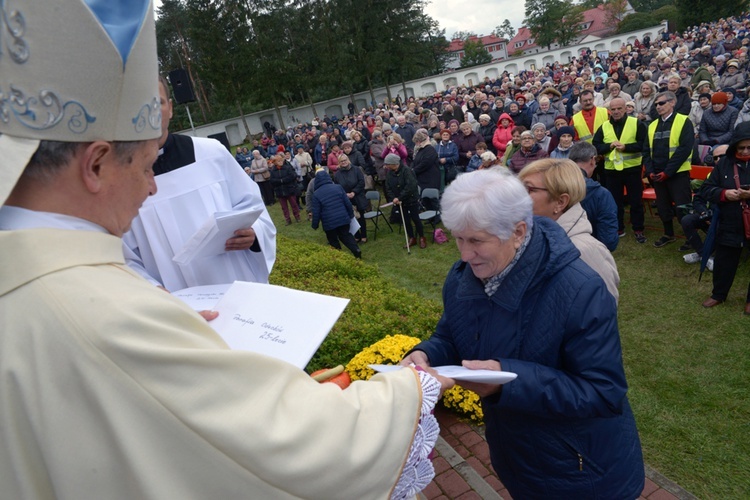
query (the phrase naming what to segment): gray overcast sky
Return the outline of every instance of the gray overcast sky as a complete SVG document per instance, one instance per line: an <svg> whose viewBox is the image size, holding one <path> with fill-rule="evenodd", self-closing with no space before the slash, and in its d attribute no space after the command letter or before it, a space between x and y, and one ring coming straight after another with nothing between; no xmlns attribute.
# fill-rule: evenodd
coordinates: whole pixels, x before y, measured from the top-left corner
<svg viewBox="0 0 750 500"><path fill-rule="evenodd" d="M507 18L516 31L521 27L525 10L525 1L521 0L428 0L425 10L428 15L439 22L441 29L445 29L446 37L450 39L451 35L458 31L472 31L480 35L488 35ZM161 5L161 0L155 0L155 8Z"/></svg>
<svg viewBox="0 0 750 500"><path fill-rule="evenodd" d="M521 27L525 12L525 0L431 0L425 7L425 12L440 24L441 29L445 29L446 37L450 38L452 34L458 31L472 31L480 35L488 35L507 18L516 32Z"/></svg>

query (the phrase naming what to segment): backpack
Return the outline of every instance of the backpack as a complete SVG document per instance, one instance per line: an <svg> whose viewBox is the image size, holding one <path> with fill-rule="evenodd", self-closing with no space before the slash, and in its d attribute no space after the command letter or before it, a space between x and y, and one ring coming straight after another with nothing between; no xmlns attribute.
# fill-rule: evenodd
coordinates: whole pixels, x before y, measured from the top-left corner
<svg viewBox="0 0 750 500"><path fill-rule="evenodd" d="M449 241L448 237L445 233L441 228L438 228L434 230L433 240L434 238L435 243L441 244L445 243Z"/></svg>

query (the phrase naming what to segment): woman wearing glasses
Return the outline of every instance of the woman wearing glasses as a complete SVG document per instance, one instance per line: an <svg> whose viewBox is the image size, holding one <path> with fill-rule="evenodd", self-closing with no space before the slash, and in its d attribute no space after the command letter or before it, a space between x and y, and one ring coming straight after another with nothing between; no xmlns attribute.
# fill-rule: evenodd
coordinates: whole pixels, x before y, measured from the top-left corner
<svg viewBox="0 0 750 500"><path fill-rule="evenodd" d="M710 308L726 301L738 267L743 248L750 246L750 227L746 227L743 217L743 210L750 210L750 123L742 123L735 130L725 156L719 160L710 176L701 187L700 195L718 209L718 215L712 220L711 231L716 231L716 247L714 257L713 288L711 296L702 303L703 307ZM749 284L744 309L744 315L750 315L750 286Z"/></svg>
<svg viewBox="0 0 750 500"><path fill-rule="evenodd" d="M444 225L451 231L462 257L450 270L443 287L444 311L431 338L419 344L401 363L434 366L461 364L471 369L503 370L517 373L517 379L503 386L489 383L458 382L481 396L492 466L513 498L636 499L644 487L644 467L636 425L628 400L617 321L617 304L599 275L586 265L558 222L532 215L532 199L519 179L494 167L459 176L446 190L441 204ZM580 170L574 166L577 179L584 182Z"/></svg>
<svg viewBox="0 0 750 500"><path fill-rule="evenodd" d="M521 148L512 155L508 162L508 166L513 172L517 174L528 164L539 159L548 157L547 153L537 142L532 131L525 131L520 134L520 144Z"/></svg>
<svg viewBox="0 0 750 500"><path fill-rule="evenodd" d="M592 227L585 212L580 203L586 195L586 185L580 169L576 163L567 159L546 158L529 164L518 175L532 198L534 215L548 217L557 222L564 230L575 246L581 253L581 259L599 274L605 282L609 291L617 300L619 296L618 288L620 280L615 261L606 246L592 235Z"/></svg>

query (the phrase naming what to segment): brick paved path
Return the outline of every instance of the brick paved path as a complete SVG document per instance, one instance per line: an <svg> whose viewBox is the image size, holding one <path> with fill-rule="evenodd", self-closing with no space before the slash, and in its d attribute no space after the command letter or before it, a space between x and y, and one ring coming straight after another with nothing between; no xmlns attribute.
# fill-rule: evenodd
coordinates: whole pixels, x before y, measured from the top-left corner
<svg viewBox="0 0 750 500"><path fill-rule="evenodd" d="M484 437L484 428L459 421L456 415L442 408L436 408L436 415L441 427L441 435L436 446L436 455L433 460L436 477L421 494L421 498L429 500L471 500L512 499L492 469L490 463L488 447ZM640 498L650 500L695 500L694 496L660 474L647 466L645 487Z"/></svg>

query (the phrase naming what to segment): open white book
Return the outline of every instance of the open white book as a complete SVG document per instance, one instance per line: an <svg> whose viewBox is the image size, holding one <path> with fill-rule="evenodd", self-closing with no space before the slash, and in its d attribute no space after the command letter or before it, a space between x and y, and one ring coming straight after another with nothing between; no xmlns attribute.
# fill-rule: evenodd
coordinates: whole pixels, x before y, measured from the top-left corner
<svg viewBox="0 0 750 500"><path fill-rule="evenodd" d="M226 241L234 236L234 232L239 229L249 229L262 213L262 209L247 209L235 211L218 212L207 218L200 228L186 241L180 250L176 252L172 260L179 264L188 264L196 258L214 256L225 252Z"/></svg>
<svg viewBox="0 0 750 500"><path fill-rule="evenodd" d="M184 289L173 293L196 310L211 309L219 312L219 316L209 323L232 349L248 350L284 360L302 369L306 366L346 307L350 299L341 298L301 291L273 285L237 281L230 285L217 285Z"/></svg>

